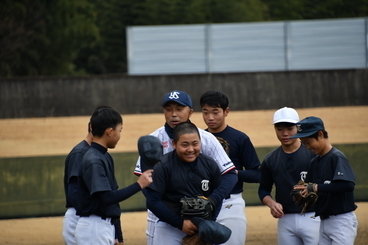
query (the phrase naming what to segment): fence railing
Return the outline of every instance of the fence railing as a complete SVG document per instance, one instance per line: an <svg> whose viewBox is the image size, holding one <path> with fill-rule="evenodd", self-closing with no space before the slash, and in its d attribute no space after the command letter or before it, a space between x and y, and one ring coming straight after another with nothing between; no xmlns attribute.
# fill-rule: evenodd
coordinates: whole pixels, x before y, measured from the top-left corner
<svg viewBox="0 0 368 245"><path fill-rule="evenodd" d="M127 28L128 68L128 74L133 75L208 73L267 71L312 70L364 68L368 67L368 18L349 18L345 19L312 20L269 22L218 24L179 25L161 26L135 26Z"/></svg>

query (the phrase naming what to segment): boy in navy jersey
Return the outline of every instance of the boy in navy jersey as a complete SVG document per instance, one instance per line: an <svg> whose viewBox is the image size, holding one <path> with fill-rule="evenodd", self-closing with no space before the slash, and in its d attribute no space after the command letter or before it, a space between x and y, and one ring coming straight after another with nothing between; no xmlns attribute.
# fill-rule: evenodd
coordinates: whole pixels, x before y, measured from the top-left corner
<svg viewBox="0 0 368 245"><path fill-rule="evenodd" d="M323 121L317 117L308 117L297 123L298 133L290 138L299 138L304 145L316 155L312 160L306 180L307 185L301 185L295 186L295 189L300 189L304 195L312 191L318 193L318 198L315 204L315 216L319 216L321 220L319 243L321 245L330 244L353 245L357 234L357 219L354 211L357 207L354 202L354 198L355 176L348 160L343 153L331 145L328 139L328 134L324 127Z"/></svg>
<svg viewBox="0 0 368 245"><path fill-rule="evenodd" d="M271 215L278 220L277 230L278 240L278 244L309 245L318 245L318 235L320 222L319 218L310 218L314 215L313 209L309 209L305 214L300 214L301 210L300 207L296 206L290 194L293 187L299 180L304 180L308 173L309 163L314 155L296 138L289 138L297 133L297 129L296 124L299 120L299 115L293 108L285 107L275 111L273 119L274 129L277 137L281 145L266 155L261 166L261 179L258 192L261 201L270 208ZM271 193L274 185L276 190L274 198Z"/></svg>
<svg viewBox="0 0 368 245"><path fill-rule="evenodd" d="M159 219L155 226L153 244L163 244L178 245L182 244L182 239L186 234L192 235L197 231L197 227L193 224L191 220L181 218L181 207L180 198L186 197L207 196L210 200L213 190L220 184L221 178L221 173L219 167L213 159L200 153L201 147L201 141L198 129L193 123L187 122L182 122L175 127L173 131L173 142L174 150L164 155L161 163L154 167L153 183L146 190L147 206Z"/></svg>
<svg viewBox="0 0 368 245"><path fill-rule="evenodd" d="M236 172L238 177L238 181L230 193L230 195L223 200L222 208L216 221L226 226L232 230L230 239L224 244L235 245L244 245L246 238L246 233L247 223L244 209L245 207L245 201L242 196L244 182L251 183L259 183L260 177L260 172L259 170L260 162L250 138L244 133L226 124L225 119L228 115L230 111L228 97L224 94L218 91L208 91L201 96L200 101L203 119L208 128L206 130L213 134L220 142L236 167Z"/></svg>

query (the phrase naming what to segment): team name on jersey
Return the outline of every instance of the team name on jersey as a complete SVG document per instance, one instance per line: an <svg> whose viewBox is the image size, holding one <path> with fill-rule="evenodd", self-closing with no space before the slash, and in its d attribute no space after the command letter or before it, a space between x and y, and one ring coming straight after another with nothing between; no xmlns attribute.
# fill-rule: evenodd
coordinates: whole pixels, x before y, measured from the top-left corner
<svg viewBox="0 0 368 245"><path fill-rule="evenodd" d="M228 162L222 165L222 166L226 168L228 165L232 165L233 164L230 160L230 162Z"/></svg>
<svg viewBox="0 0 368 245"><path fill-rule="evenodd" d="M162 141L163 148L168 148L169 146L169 142L168 141L164 141L163 143Z"/></svg>

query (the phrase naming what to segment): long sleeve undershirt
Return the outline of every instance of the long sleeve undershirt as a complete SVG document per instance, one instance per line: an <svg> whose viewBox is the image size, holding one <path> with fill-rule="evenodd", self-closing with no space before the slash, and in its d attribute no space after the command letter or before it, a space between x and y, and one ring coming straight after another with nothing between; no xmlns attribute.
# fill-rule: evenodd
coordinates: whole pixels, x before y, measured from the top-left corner
<svg viewBox="0 0 368 245"><path fill-rule="evenodd" d="M101 192L96 193L103 204L107 206L123 201L136 193L141 190L141 189L140 185L136 182L126 187L118 190L114 190Z"/></svg>
<svg viewBox="0 0 368 245"><path fill-rule="evenodd" d="M350 192L354 190L354 183L352 182L340 180L336 180L338 181L334 181L329 184L318 184L318 192L339 193L340 192Z"/></svg>

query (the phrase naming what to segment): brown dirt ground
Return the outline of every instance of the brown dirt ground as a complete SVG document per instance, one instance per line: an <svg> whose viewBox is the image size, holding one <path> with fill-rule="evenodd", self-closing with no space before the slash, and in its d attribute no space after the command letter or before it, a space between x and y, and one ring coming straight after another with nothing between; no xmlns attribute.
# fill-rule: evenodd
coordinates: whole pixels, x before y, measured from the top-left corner
<svg viewBox="0 0 368 245"><path fill-rule="evenodd" d="M44 218L12 219L13 220L0 220L0 244L5 245L60 245L64 244L61 236L63 217L46 217ZM277 220L271 216L267 207L263 206L250 206L245 209L248 222L247 238L246 245L272 245L277 244L276 235L276 230ZM129 212L127 213L122 213L121 221L125 240L125 245L145 245L146 212ZM356 211L359 223L358 228L358 234L355 243L357 245L362 245L367 244L368 234L368 203L357 203L358 207Z"/></svg>
<svg viewBox="0 0 368 245"><path fill-rule="evenodd" d="M4 119L0 120L0 157L40 156L41 155L64 155L68 153L72 147L81 141L87 133L87 123L90 117L59 117L57 118ZM368 106L361 106L359 107L337 107L305 109L297 109L301 119L310 116L322 117L329 135L332 144L347 143L364 143L368 142ZM235 111L230 113L227 119L228 124L248 134L252 141L255 147L274 146L279 144L276 138L272 125L272 118L275 110L263 110L259 111ZM123 115L124 124L120 140L116 148L109 152L133 152L137 151L137 141L140 136L148 134L164 124L164 119L162 114L138 114L134 115ZM204 124L200 113L194 113L191 119L199 128L204 128Z"/></svg>
<svg viewBox="0 0 368 245"><path fill-rule="evenodd" d="M0 157L12 157L50 155L66 155L72 147L85 137L87 130L87 124L89 117L62 117L56 118L6 119L0 120ZM368 105L360 107L344 107L301 109L297 109L301 119L308 116L317 116L323 119L332 144L349 143L368 143ZM0 220L0 244L23 245L59 245L63 244L61 233L62 227L62 217L46 217L42 218L35 218ZM227 120L228 124L247 133L256 147L271 146L278 145L272 126L272 117L275 110L263 110L261 111L231 112ZM124 123L124 129L122 133L122 139L112 152L131 152L136 151L136 143L139 136L148 134L157 128L163 125L163 114L146 114L144 115L123 115ZM268 207L260 206L246 207L248 223L247 240L246 244L253 245L276 244L276 228L277 220L270 215ZM126 245L145 245L146 212L130 212L122 214L122 224ZM360 245L367 244L368 234L368 203L357 203L358 207L356 211L359 223L358 234L355 244ZM192 121L200 127L204 127L200 113L195 113L192 117Z"/></svg>

